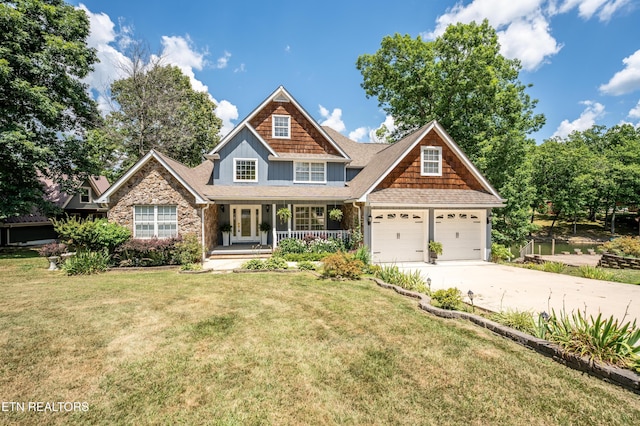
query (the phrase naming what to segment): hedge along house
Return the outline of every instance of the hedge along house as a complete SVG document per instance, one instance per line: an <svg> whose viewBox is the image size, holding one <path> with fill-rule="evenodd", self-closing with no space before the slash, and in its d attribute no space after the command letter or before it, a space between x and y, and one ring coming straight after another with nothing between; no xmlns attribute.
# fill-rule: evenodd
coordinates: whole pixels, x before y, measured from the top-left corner
<svg viewBox="0 0 640 426"><path fill-rule="evenodd" d="M361 230L365 244L371 248L373 260L379 262L408 261L428 261L428 241L437 240L443 243L442 259L488 259L490 255L490 213L492 208L502 207L504 201L437 122L433 121L393 145L356 143L330 128L320 126L283 87L279 87L225 137L220 142L201 165L190 168L156 151L150 151L106 191L98 201L109 205L109 218L130 228L136 238L164 237L190 233L197 235L207 253L223 244L222 226L231 227L230 248L261 243L261 223L268 228L266 243L274 249L283 238L330 237L348 239L354 229ZM329 213L337 208L343 213L341 220L332 220ZM282 218L277 213L283 211L290 213Z"/></svg>

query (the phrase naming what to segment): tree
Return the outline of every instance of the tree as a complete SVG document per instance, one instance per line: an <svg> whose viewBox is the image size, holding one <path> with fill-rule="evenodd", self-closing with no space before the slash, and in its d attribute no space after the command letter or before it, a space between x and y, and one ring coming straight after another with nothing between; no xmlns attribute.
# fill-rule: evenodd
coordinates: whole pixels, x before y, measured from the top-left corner
<svg viewBox="0 0 640 426"><path fill-rule="evenodd" d="M107 115L105 130L107 143L101 135L94 139L115 147L116 157L112 159L112 168L117 167L119 171L125 170L152 148L157 149L179 161L191 166L201 163L203 154L211 150L218 143L221 121L214 113L216 106L206 93L193 90L188 77L184 75L178 67L162 64L158 60L146 65L141 56L135 56L132 61L127 77L116 81L111 86L111 98L117 107Z"/></svg>
<svg viewBox="0 0 640 426"><path fill-rule="evenodd" d="M393 117L398 127L392 138L397 139L434 119L438 120L495 187L501 192L510 191L528 181L514 182L514 178L526 161L526 156L535 143L527 135L540 129L545 120L543 115L533 113L537 101L531 99L525 92L527 87L518 80L520 61L507 59L499 53L500 48L495 31L486 20L482 23L450 25L443 35L432 41L398 35L383 37L380 49L374 54L361 55L356 63L363 76L363 84L367 97L376 96L381 107ZM527 221L514 225L518 218L528 217L519 210L528 210L531 200L526 200L521 196L508 199L506 211L511 213L511 218L495 222L496 230L521 242L531 228ZM512 230L500 229L508 223L521 231L515 235Z"/></svg>
<svg viewBox="0 0 640 426"><path fill-rule="evenodd" d="M89 22L85 12L58 0L3 0L0 4L0 165L0 191L2 198L0 205L0 218L29 213L36 207L46 213L52 206L44 201L44 190L38 178L39 173L61 184L63 190L69 191L81 184L93 170L88 155L89 148L83 138L85 129L90 128L99 120L97 108L82 81L97 60L94 50L88 48L86 42L89 32Z"/></svg>

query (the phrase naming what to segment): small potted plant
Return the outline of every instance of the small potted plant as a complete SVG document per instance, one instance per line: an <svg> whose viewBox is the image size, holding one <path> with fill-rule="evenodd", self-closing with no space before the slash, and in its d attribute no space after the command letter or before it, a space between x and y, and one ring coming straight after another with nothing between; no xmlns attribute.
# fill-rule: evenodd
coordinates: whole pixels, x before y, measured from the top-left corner
<svg viewBox="0 0 640 426"><path fill-rule="evenodd" d="M270 224L266 222L262 222L259 227L259 228L261 232L261 245L267 245L268 241L268 233L271 229L271 225Z"/></svg>
<svg viewBox="0 0 640 426"><path fill-rule="evenodd" d="M226 223L226 224L221 225L220 229L222 233L223 237L223 246L226 246L225 247L230 245L230 235L232 230L232 226L230 224Z"/></svg>
<svg viewBox="0 0 640 426"><path fill-rule="evenodd" d="M430 241L429 243L429 247L430 259L432 264L435 264L437 259L438 255L441 255L443 251L442 244L441 242L434 241Z"/></svg>
<svg viewBox="0 0 640 426"><path fill-rule="evenodd" d="M39 254L44 257L46 257L49 262L49 270L57 270L61 255L67 251L67 246L62 243L57 243L53 242L45 245L39 250Z"/></svg>
<svg viewBox="0 0 640 426"><path fill-rule="evenodd" d="M284 207L277 210L276 214L282 223L286 223L291 217L291 212L288 207Z"/></svg>
<svg viewBox="0 0 640 426"><path fill-rule="evenodd" d="M341 221L343 216L343 212L341 209L337 208L334 208L329 211L329 217L332 221L339 222Z"/></svg>

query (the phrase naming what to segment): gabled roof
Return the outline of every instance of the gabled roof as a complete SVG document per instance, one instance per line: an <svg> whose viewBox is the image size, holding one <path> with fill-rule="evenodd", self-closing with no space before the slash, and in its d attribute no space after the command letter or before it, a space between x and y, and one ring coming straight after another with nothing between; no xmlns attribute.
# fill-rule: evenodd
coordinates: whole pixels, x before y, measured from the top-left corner
<svg viewBox="0 0 640 426"><path fill-rule="evenodd" d="M213 166L212 161L205 161L195 168L191 168L153 149L152 149L144 156L111 186L94 202L99 203L107 203L110 196L114 193L146 164L154 158L160 164L193 195L197 204L205 204L209 202L203 192L211 174Z"/></svg>
<svg viewBox="0 0 640 426"><path fill-rule="evenodd" d="M275 158L279 156L262 137L260 137L250 124L250 121L272 101L285 102L291 102L295 108L299 110L307 120L320 134L324 138L336 149L338 153L346 159L351 159L349 155L344 151L340 145L336 143L322 127L307 112L289 93L283 86L280 86L270 95L227 135L222 139L210 153L210 155L215 154L238 134L240 130L246 127L250 129L267 148Z"/></svg>
<svg viewBox="0 0 640 426"><path fill-rule="evenodd" d="M369 163L349 184L352 189L352 196L359 201L366 201L367 197L416 145L431 131L436 131L444 142L454 153L488 193L495 197L496 201L503 202L498 193L468 158L464 153L437 121L434 120L397 142L381 150L373 156Z"/></svg>
<svg viewBox="0 0 640 426"><path fill-rule="evenodd" d="M390 145L386 143L362 143L353 141L332 128L324 125L323 128L326 132L335 142L339 144L352 160L350 164L346 167L353 168L364 168L376 154Z"/></svg>

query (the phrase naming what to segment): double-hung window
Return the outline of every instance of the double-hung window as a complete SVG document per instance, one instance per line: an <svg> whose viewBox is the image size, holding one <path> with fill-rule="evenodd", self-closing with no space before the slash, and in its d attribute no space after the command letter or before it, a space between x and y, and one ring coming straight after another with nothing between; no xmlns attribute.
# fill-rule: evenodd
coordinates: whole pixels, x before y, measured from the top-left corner
<svg viewBox="0 0 640 426"><path fill-rule="evenodd" d="M294 230L321 230L325 229L325 206L295 206L294 213Z"/></svg>
<svg viewBox="0 0 640 426"><path fill-rule="evenodd" d="M234 182L257 182L258 178L257 163L257 159L250 159L234 158Z"/></svg>
<svg viewBox="0 0 640 426"><path fill-rule="evenodd" d="M301 183L326 183L326 163L320 162L294 162L294 182Z"/></svg>
<svg viewBox="0 0 640 426"><path fill-rule="evenodd" d="M421 176L442 176L442 147L423 146L421 152Z"/></svg>
<svg viewBox="0 0 640 426"><path fill-rule="evenodd" d="M79 192L80 202L85 204L91 202L91 195L90 188L88 187L81 187Z"/></svg>
<svg viewBox="0 0 640 426"><path fill-rule="evenodd" d="M273 138L282 138L289 139L291 136L290 116L282 115L272 115L272 134Z"/></svg>
<svg viewBox="0 0 640 426"><path fill-rule="evenodd" d="M134 206L134 238L168 238L177 236L177 206L144 205L146 206Z"/></svg>

